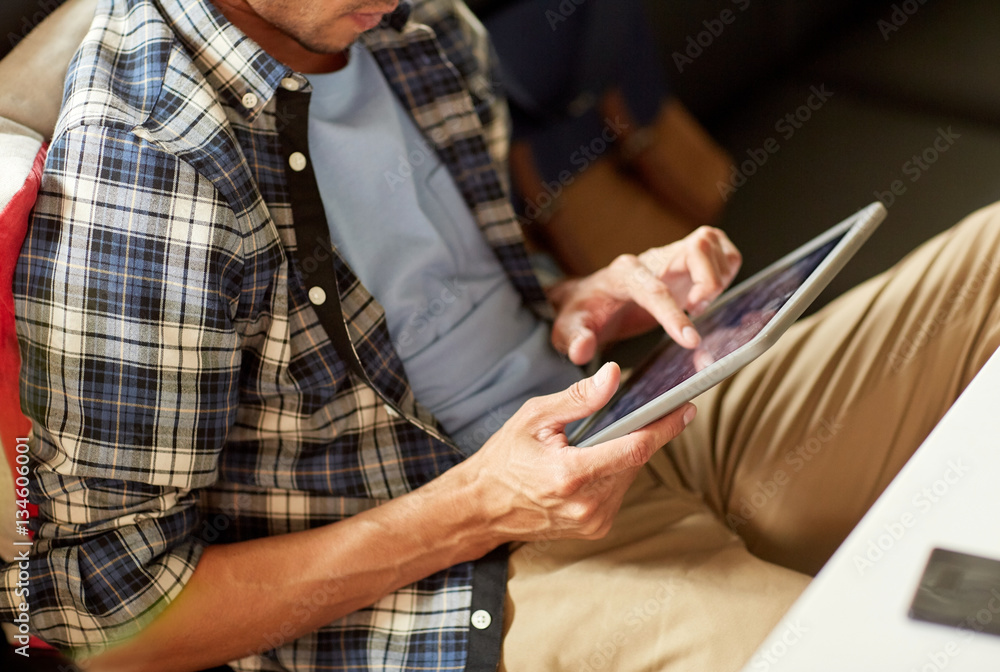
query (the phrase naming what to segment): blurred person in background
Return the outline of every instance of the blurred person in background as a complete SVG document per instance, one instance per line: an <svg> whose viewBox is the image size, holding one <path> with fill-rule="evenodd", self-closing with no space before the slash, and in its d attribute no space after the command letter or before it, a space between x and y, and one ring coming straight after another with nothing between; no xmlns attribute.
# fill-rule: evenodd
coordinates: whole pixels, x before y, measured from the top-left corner
<svg viewBox="0 0 1000 672"><path fill-rule="evenodd" d="M619 254L639 252L680 239L698 227L715 223L724 203L716 185L727 178L731 160L671 93L641 0L472 0L468 4L486 24L500 61L500 82L511 110L513 133L510 162L515 200L530 239L553 255L565 273L586 275L606 265Z"/></svg>

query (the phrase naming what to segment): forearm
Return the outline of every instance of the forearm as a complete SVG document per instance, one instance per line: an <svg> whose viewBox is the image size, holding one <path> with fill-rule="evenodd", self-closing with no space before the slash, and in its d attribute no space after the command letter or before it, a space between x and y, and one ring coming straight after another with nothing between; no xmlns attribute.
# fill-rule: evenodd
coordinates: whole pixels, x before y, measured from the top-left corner
<svg viewBox="0 0 1000 672"><path fill-rule="evenodd" d="M80 665L91 672L113 672L129 670L182 672L200 670L267 650L311 632L402 587L452 565L482 556L498 543L476 517L474 485L462 476L461 469L449 474L408 495L335 524L291 534L207 548L190 581L178 598L137 636Z"/></svg>
<svg viewBox="0 0 1000 672"><path fill-rule="evenodd" d="M602 537L607 532L629 484L654 451L678 435L695 413L689 405L624 437L589 448L570 447L564 432L566 425L604 407L619 386L620 370L610 363L594 376L576 383L566 390L527 401L475 454L416 491L341 522L307 531L206 549L182 593L155 620L133 638L82 665L89 672L156 671L192 672L274 648L322 627L432 573L481 556L502 542Z"/></svg>

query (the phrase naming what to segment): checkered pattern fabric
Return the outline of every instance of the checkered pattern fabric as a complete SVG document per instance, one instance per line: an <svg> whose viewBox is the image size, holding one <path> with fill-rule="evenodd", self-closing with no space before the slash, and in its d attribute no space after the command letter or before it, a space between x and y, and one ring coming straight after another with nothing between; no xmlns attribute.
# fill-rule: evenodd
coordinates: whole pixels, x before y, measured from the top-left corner
<svg viewBox="0 0 1000 672"><path fill-rule="evenodd" d="M177 596L190 577L206 544L275 535L331 523L415 489L464 457L412 394L386 328L384 313L326 239L315 249L299 249L281 142L282 129L307 120L281 117L276 94L283 78L294 77L308 96L308 80L264 53L205 0L102 0L93 26L71 67L63 107L14 283L23 369L21 400L34 425L32 495L40 510L31 570L31 621L34 632L57 645L91 651L128 636ZM406 3L363 37L390 84L447 166L492 248L526 303L544 317L548 307L528 262L504 180L508 113L496 90L486 35L462 4L447 0ZM475 566L467 562L424 579L306 637L232 664L239 670L458 670L466 667ZM365 375L359 377L335 349L321 319L326 306L311 304L303 277L325 265L337 275L342 317ZM16 567L6 566L0 576L0 619L14 616Z"/></svg>

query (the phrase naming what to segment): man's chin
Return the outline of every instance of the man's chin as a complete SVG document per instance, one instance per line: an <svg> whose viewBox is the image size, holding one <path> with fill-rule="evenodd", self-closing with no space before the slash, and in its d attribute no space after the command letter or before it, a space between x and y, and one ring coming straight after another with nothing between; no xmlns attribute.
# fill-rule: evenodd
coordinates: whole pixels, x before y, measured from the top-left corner
<svg viewBox="0 0 1000 672"><path fill-rule="evenodd" d="M358 28L360 32L365 32L374 28L379 24L384 16L384 13L353 13L348 15L348 19Z"/></svg>
<svg viewBox="0 0 1000 672"><path fill-rule="evenodd" d="M349 49L358 39L360 32L355 30L344 30L342 29L337 31L337 36L328 42L320 42L317 40L307 40L300 38L295 38L298 43L304 48L309 51L319 55L332 55L342 53Z"/></svg>

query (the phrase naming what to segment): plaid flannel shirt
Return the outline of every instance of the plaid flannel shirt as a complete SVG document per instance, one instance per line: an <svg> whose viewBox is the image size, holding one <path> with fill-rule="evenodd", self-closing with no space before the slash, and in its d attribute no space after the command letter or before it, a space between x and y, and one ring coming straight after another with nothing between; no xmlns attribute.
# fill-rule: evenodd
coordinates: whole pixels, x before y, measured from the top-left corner
<svg viewBox="0 0 1000 672"><path fill-rule="evenodd" d="M293 148L307 153L308 79L273 59L228 22L207 0L101 0L94 24L70 68L65 98L15 282L22 361L22 405L33 422L31 492L40 509L31 561L29 602L32 631L60 647L93 651L130 635L176 597L192 574L205 545L287 533L338 521L421 486L465 457L412 394L380 308L332 246L312 170L292 171L288 159ZM528 262L504 177L508 122L503 100L493 93L492 55L482 28L459 1L407 2L363 38L396 94L447 166L488 242L526 303L544 318L549 308ZM494 669L498 661L507 551L500 549L479 562L460 564L424 579L292 643L270 637L272 648L233 663L238 670ZM7 565L0 576L0 620L16 615L17 565ZM482 608L494 617L486 629L470 627L470 614Z"/></svg>

